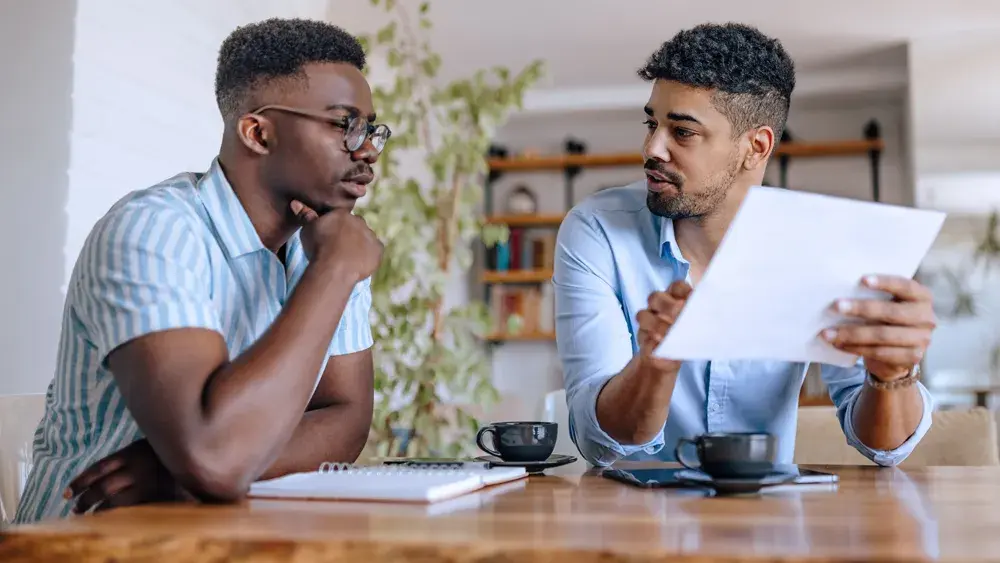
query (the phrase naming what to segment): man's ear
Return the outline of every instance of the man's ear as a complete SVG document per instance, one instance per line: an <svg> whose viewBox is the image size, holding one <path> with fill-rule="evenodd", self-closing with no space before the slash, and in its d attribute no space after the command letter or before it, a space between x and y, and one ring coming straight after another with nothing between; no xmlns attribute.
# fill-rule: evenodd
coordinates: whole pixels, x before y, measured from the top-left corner
<svg viewBox="0 0 1000 563"><path fill-rule="evenodd" d="M260 155L268 155L270 150L268 146L272 132L272 124L265 118L259 115L247 114L240 118L237 124L237 131L240 139L245 146L250 150Z"/></svg>
<svg viewBox="0 0 1000 563"><path fill-rule="evenodd" d="M752 129L746 133L749 144L749 149L743 163L745 170L754 170L763 165L765 166L769 158L775 147L775 137L773 129L765 125Z"/></svg>

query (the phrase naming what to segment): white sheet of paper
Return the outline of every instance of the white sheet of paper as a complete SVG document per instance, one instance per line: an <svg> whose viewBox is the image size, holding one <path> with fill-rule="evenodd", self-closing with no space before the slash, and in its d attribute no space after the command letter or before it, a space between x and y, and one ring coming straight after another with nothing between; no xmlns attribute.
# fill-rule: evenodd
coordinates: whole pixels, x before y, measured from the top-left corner
<svg viewBox="0 0 1000 563"><path fill-rule="evenodd" d="M768 187L752 187L716 253L671 330L653 354L679 360L765 360L814 362L849 367L859 358L836 349L818 337L823 329L850 322L831 309L837 298L888 297L860 286L863 276L877 274L912 277L939 232L946 215L941 212L874 203Z"/></svg>

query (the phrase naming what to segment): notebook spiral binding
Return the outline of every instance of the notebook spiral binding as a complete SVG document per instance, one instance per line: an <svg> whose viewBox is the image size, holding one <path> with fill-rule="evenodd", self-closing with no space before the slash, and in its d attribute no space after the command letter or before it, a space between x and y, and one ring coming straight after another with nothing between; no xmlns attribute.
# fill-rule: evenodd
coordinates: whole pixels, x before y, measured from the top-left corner
<svg viewBox="0 0 1000 563"><path fill-rule="evenodd" d="M318 469L319 473L342 473L350 475L366 475L370 476L385 475L405 475L452 474L465 473L461 467L445 463L441 464L425 464L418 466L405 465L369 466L357 466L351 463L341 462L323 462Z"/></svg>
<svg viewBox="0 0 1000 563"><path fill-rule="evenodd" d="M323 462L319 468L319 472L323 473L339 471L349 471L354 469L354 465L352 463L330 462Z"/></svg>

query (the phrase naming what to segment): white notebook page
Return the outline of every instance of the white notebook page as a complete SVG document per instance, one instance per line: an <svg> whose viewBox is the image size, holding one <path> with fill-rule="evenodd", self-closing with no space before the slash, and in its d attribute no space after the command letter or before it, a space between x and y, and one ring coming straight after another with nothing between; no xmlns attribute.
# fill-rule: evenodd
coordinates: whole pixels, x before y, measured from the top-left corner
<svg viewBox="0 0 1000 563"><path fill-rule="evenodd" d="M256 482L251 487L249 496L260 498L328 499L433 502L451 498L481 489L487 486L526 477L528 473L522 468L483 468L443 469L384 466L325 469L315 472L293 474L269 480Z"/></svg>

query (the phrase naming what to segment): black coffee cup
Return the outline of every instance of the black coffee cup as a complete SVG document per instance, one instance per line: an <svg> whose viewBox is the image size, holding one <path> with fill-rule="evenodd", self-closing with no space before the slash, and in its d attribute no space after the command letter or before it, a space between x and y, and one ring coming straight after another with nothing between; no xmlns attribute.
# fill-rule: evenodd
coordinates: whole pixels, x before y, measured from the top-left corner
<svg viewBox="0 0 1000 563"><path fill-rule="evenodd" d="M714 478L762 478L774 472L777 446L774 435L764 433L711 433L699 436L694 439L680 438L675 449L675 458L686 468L703 472ZM687 443L695 447L698 463L684 457L682 450Z"/></svg>
<svg viewBox="0 0 1000 563"><path fill-rule="evenodd" d="M476 442L480 449L507 462L538 462L547 460L552 453L556 444L558 426L556 422L524 421L515 422L497 422L481 428L477 433ZM487 446L484 442L484 437L488 434L492 435L492 448Z"/></svg>

